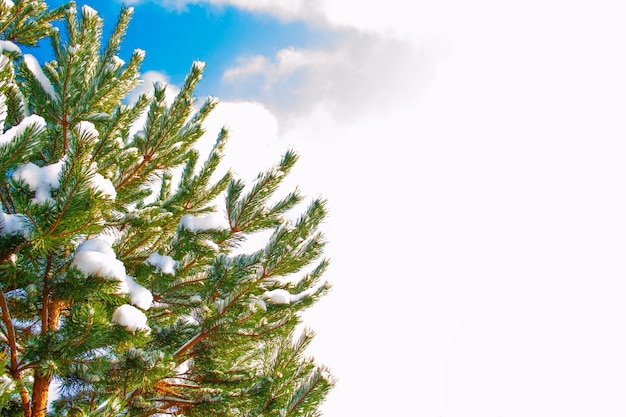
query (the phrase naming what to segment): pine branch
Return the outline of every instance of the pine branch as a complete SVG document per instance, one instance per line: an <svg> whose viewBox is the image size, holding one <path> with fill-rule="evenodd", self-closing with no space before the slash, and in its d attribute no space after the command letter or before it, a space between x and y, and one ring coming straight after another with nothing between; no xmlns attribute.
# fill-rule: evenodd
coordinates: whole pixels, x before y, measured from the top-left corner
<svg viewBox="0 0 626 417"><path fill-rule="evenodd" d="M19 363L17 356L18 352L15 331L11 317L11 315L7 305L3 289L0 292L0 307L4 324L7 331L8 344L10 355L10 371L14 379L18 380L20 379L18 367Z"/></svg>
<svg viewBox="0 0 626 417"><path fill-rule="evenodd" d="M11 315L8 308L4 294L4 290L0 288L0 308L2 312L2 318L7 332L8 344L10 355L10 372L14 380L18 382L22 386L20 390L20 396L25 417L31 417L30 397L27 390L23 385L17 357L18 351L14 327L12 322Z"/></svg>

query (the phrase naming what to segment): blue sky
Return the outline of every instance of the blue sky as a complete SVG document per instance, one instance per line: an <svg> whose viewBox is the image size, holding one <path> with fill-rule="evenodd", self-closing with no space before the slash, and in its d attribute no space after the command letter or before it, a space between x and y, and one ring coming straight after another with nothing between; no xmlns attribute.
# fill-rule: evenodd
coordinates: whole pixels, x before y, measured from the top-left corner
<svg viewBox="0 0 626 417"><path fill-rule="evenodd" d="M227 99L239 99L221 81L222 74L242 56L258 55L273 56L283 48L309 48L322 47L332 42L333 34L316 25L296 20L286 21L265 13L253 13L228 5L192 4L179 8L166 7L154 2L134 4L134 14L121 49L120 57L127 60L135 48L145 49L146 56L142 67L143 71L159 71L167 75L173 84L180 85L194 60L207 62L203 80L196 92L200 95L209 95L223 97ZM85 4L96 9L105 22L105 34L112 30L123 2L103 0L76 1L78 8ZM47 2L52 8L62 4L61 0L53 0Z"/></svg>

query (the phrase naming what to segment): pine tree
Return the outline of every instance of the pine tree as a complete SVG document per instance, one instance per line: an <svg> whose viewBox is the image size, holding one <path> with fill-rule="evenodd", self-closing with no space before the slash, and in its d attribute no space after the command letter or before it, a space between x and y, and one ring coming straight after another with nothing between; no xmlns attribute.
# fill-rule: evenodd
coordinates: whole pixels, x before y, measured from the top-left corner
<svg viewBox="0 0 626 417"><path fill-rule="evenodd" d="M194 62L177 96L168 103L165 86L156 83L152 92L129 103L128 94L138 84L143 52L135 49L127 63L116 56L133 10L123 6L116 26L104 44L102 19L87 5L78 10L73 3L51 11L42 0L0 0L0 274L0 358L5 370L0 380L0 415L119 416L212 415L235 416L315 416L334 380L326 368L305 354L313 332L300 329L301 313L330 289L320 278L329 263L323 256L324 238L319 229L326 214L325 200L315 198L307 204L297 189L281 197L279 186L298 159L292 150L247 186L229 171L215 178L229 132L222 130L205 162L193 146L204 133L203 122L217 103L212 98L197 104L193 91L201 78L203 63ZM22 50L49 41L54 59L41 66L36 58ZM267 236L260 249L243 252L242 244L252 236ZM61 384L53 399L50 384ZM294 221L293 210L303 211Z"/></svg>

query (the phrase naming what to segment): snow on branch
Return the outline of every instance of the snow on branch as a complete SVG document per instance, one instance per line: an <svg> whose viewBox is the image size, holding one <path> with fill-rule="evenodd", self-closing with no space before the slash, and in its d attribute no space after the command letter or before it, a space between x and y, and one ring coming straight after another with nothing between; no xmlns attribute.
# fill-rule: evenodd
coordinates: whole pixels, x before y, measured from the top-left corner
<svg viewBox="0 0 626 417"><path fill-rule="evenodd" d="M97 11L91 7L87 5L83 5L81 10L84 17L88 18L97 17L98 15Z"/></svg>
<svg viewBox="0 0 626 417"><path fill-rule="evenodd" d="M297 302L304 297L310 295L310 291L304 291L298 294L291 295L287 290L281 289L275 289L270 291L266 291L262 294L262 298L266 299L270 302L276 304L289 304L293 302Z"/></svg>
<svg viewBox="0 0 626 417"><path fill-rule="evenodd" d="M2 40L0 40L0 52L6 51L19 53L17 54L22 55L22 52L20 48L14 43L10 41Z"/></svg>
<svg viewBox="0 0 626 417"><path fill-rule="evenodd" d="M213 213L214 214L197 216L189 214L182 216L180 223L180 227L190 231L190 232L195 233L210 230L221 230L230 228L230 227L225 218Z"/></svg>
<svg viewBox="0 0 626 417"><path fill-rule="evenodd" d="M65 162L64 157L56 163L40 167L30 162L17 168L13 174L12 178L17 181L23 181L34 193L33 202L38 203L42 203L46 201L51 201L51 190L59 188L59 175Z"/></svg>
<svg viewBox="0 0 626 417"><path fill-rule="evenodd" d="M131 303L142 309L146 310L150 308L153 297L151 292L141 285L135 282L133 277L127 275L124 264L120 261L116 259L116 255L108 242L102 239L96 238L85 241L78 246L74 259L73 265L82 272L86 274L93 274L107 278L114 278L120 281L118 289L119 294L129 293L130 297Z"/></svg>
<svg viewBox="0 0 626 417"><path fill-rule="evenodd" d="M129 288L130 295L130 299L131 303L143 310L148 310L151 306L153 300L153 296L151 292L146 288L139 284L134 281L133 277L126 275L126 282Z"/></svg>
<svg viewBox="0 0 626 417"><path fill-rule="evenodd" d="M23 58L26 65L29 70L35 77L44 90L51 98L55 100L58 98L56 93L50 81L45 74L44 74L40 65L36 58L30 54L25 54Z"/></svg>
<svg viewBox="0 0 626 417"><path fill-rule="evenodd" d="M91 178L89 182L90 186L95 190L99 192L106 198L114 201L117 195L115 188L113 184L109 179L105 178L99 173L95 173Z"/></svg>
<svg viewBox="0 0 626 417"><path fill-rule="evenodd" d="M23 134L26 129L30 127L34 131L38 132L44 130L46 127L46 122L41 116L34 114L26 117L17 125L12 127L0 135L0 146L12 142L16 136ZM6 115L6 107L4 95L1 95L2 99L0 101L0 107L4 111L0 111L4 115ZM2 121L4 121L4 117L2 117Z"/></svg>
<svg viewBox="0 0 626 417"><path fill-rule="evenodd" d="M115 188L112 182L99 173L97 171L98 167L96 163L92 163L91 168L92 174L89 180L89 185L96 191L101 193L104 198L111 200L115 200L117 193ZM98 139L99 133L93 123L88 121L81 121L76 124L76 129L81 142L93 141Z"/></svg>
<svg viewBox="0 0 626 417"><path fill-rule="evenodd" d="M177 262L171 257L167 255L161 255L155 252L150 255L147 259L146 262L151 265L156 267L158 271L164 274L175 275L175 267L177 266Z"/></svg>
<svg viewBox="0 0 626 417"><path fill-rule="evenodd" d="M124 327L128 330L133 332L139 330L146 330L150 331L150 328L147 324L147 317L142 311L128 304L125 304L120 306L113 312L112 321Z"/></svg>
<svg viewBox="0 0 626 417"><path fill-rule="evenodd" d="M123 263L116 259L116 255L109 243L102 239L97 239L86 240L77 247L72 265L82 272L87 275L93 274L105 278L112 278L119 280L118 293L128 293L130 290L126 278L127 277L125 267Z"/></svg>
<svg viewBox="0 0 626 417"><path fill-rule="evenodd" d="M0 211L0 235L21 235L25 238L27 238L30 230L28 218L21 214L5 214Z"/></svg>
<svg viewBox="0 0 626 417"><path fill-rule="evenodd" d="M130 302L143 310L148 310L151 306L154 297L149 290L136 282L133 277L127 275L124 264L116 258L116 254L108 241L98 238L83 241L77 248L72 265L82 272L87 275L93 274L105 278L110 278L119 280L117 294L129 294ZM127 304L115 310L112 320L132 331L140 329L148 329L146 316L141 311L134 307Z"/></svg>

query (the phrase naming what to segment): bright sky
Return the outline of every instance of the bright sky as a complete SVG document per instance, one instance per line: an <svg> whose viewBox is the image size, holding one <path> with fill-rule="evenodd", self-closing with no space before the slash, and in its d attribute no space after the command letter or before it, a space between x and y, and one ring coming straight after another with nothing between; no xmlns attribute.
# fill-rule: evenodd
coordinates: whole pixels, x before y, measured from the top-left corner
<svg viewBox="0 0 626 417"><path fill-rule="evenodd" d="M302 155L291 181L309 195L329 198L331 214L325 226L332 265L326 276L334 285L332 292L306 315L305 320L318 334L310 350L320 363L328 364L339 381L323 407L324 416L498 417L619 416L626 415L626 301L626 24L626 6L620 1L529 0L525 1L373 0L157 0L135 2L135 16L121 57L126 60L133 48L146 49L145 80L169 80L175 88L195 59L205 60L209 68L199 93L219 96L222 101L208 126L214 133L224 123L232 128L228 162L246 179L273 162L290 146ZM88 2L112 25L120 3L102 0Z"/></svg>

